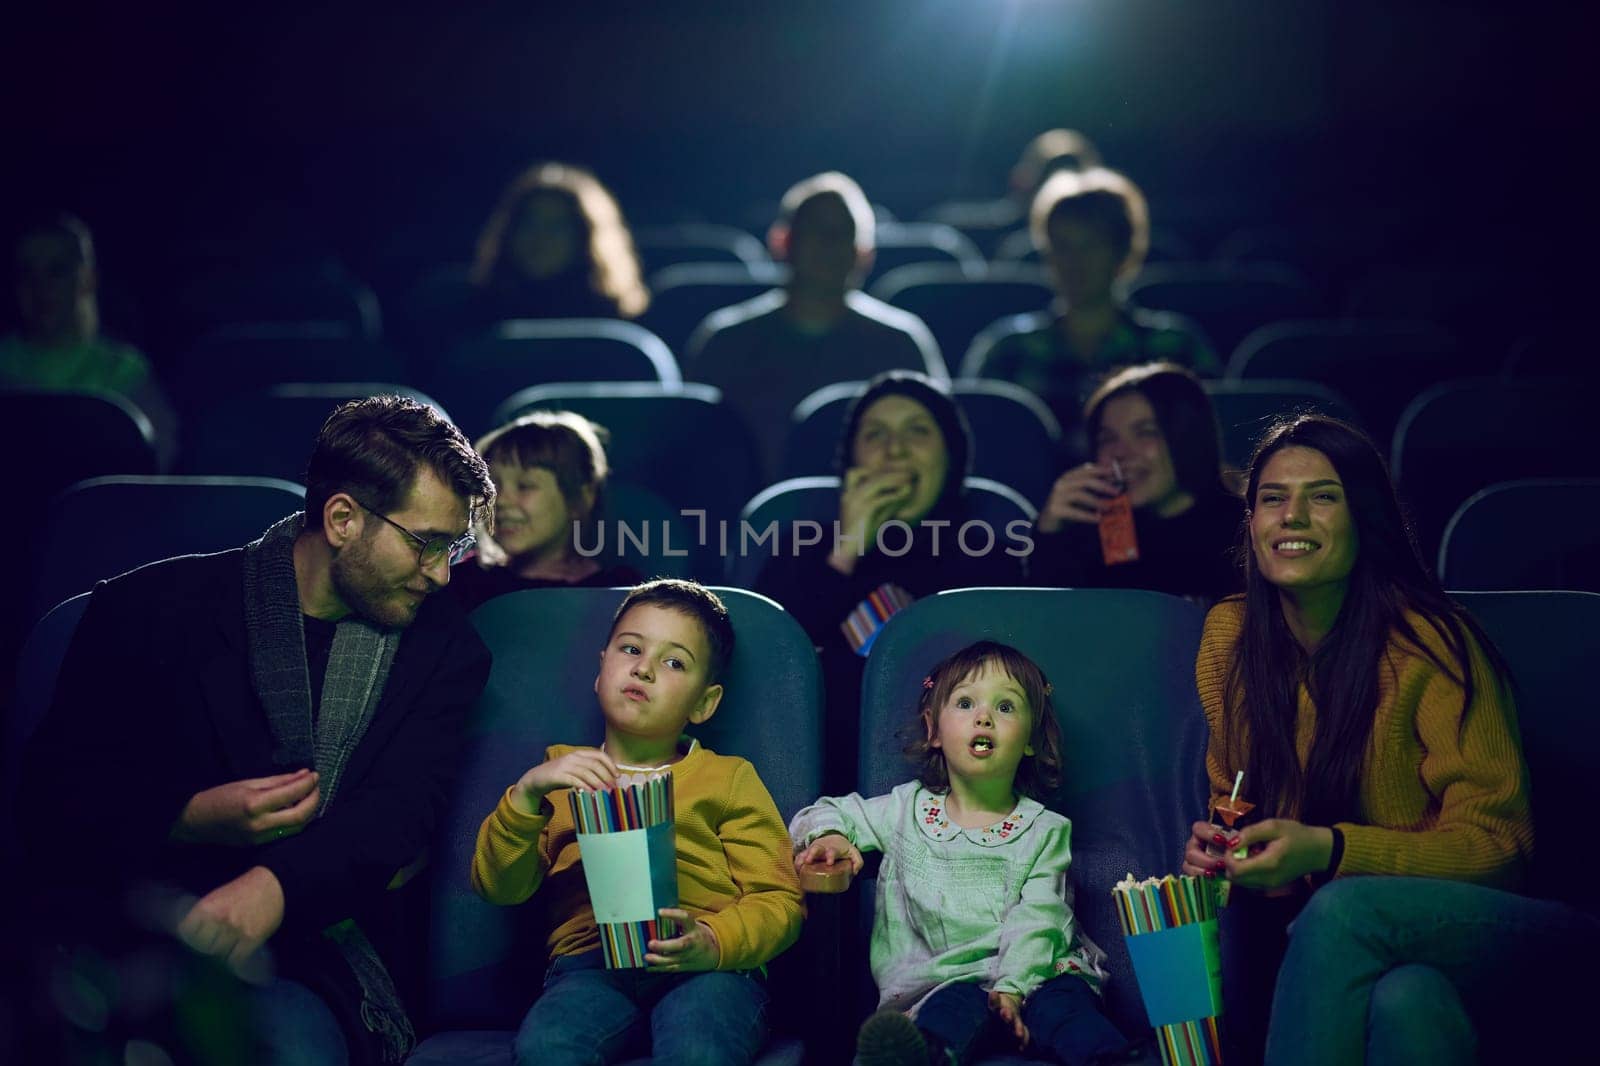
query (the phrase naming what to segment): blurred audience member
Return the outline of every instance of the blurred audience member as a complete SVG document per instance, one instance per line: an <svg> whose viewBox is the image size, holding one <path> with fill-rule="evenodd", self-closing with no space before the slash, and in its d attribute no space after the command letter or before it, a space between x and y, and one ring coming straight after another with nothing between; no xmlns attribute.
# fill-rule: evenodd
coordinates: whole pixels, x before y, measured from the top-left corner
<svg viewBox="0 0 1600 1066"><path fill-rule="evenodd" d="M74 216L65 214L24 228L14 247L16 296L20 332L0 339L0 386L98 390L118 394L135 403L153 421L161 444L173 440L171 408L153 377L149 363L138 350L100 334L94 245L88 227Z"/></svg>
<svg viewBox="0 0 1600 1066"><path fill-rule="evenodd" d="M1030 221L1034 241L1047 261L1059 298L1059 309L1013 318L1009 332L995 338L980 371L983 377L1012 381L1036 393L1050 405L1064 426L1072 426L1089 394L1106 371L1123 365L1158 360L1176 363L1208 376L1221 372L1220 362L1204 340L1177 316L1125 306L1116 288L1138 271L1148 246L1149 220L1144 196L1130 180L1116 172L1098 168L1079 173L1060 172L1049 178L1035 196Z"/></svg>
<svg viewBox="0 0 1600 1066"><path fill-rule="evenodd" d="M616 200L591 172L569 164L545 163L530 167L507 188L479 238L472 278L476 294L471 310L478 324L520 318L636 318L650 302L633 240Z"/></svg>
<svg viewBox="0 0 1600 1066"><path fill-rule="evenodd" d="M857 288L873 258L875 221L872 210L860 187L843 173L829 172L810 177L789 189L781 203L780 216L768 233L774 258L788 261L791 274L786 286L709 315L689 341L685 361L687 377L716 386L754 432L766 474L775 477L792 409L813 390L839 381L866 379L893 368L920 371L939 381L949 376L935 341L919 318L866 295Z"/></svg>
<svg viewBox="0 0 1600 1066"><path fill-rule="evenodd" d="M1029 207L1040 186L1053 174L1061 170L1077 172L1100 166L1101 158L1097 148L1081 133L1072 129L1058 128L1042 132L1029 142L1010 171L1008 195L995 200L977 201L954 201L936 206L926 215L929 220L949 224L967 233L989 254L1004 233L1026 224Z"/></svg>
<svg viewBox="0 0 1600 1066"><path fill-rule="evenodd" d="M756 590L778 601L798 620L818 648L826 689L824 791L853 788L864 658L879 630L893 613L915 599L958 587L1016 585L1022 577L1021 553L1007 529L989 529L990 537L972 537L962 528L972 517L964 487L972 446L967 422L944 385L916 372L894 371L873 380L848 413L838 455L841 489L836 521L823 527L819 543L802 547L798 529L779 529L773 557L758 577Z"/></svg>
<svg viewBox="0 0 1600 1066"><path fill-rule="evenodd" d="M627 566L578 553L577 531L599 522L608 470L603 428L573 412L538 411L496 429L476 444L487 463L496 488L493 530L480 516L476 565L462 565L453 572L450 587L468 611L497 595L532 588L565 587L607 587L637 584L643 577ZM582 543L595 544L598 538L591 532Z"/></svg>
<svg viewBox="0 0 1600 1066"><path fill-rule="evenodd" d="M1217 417L1202 386L1192 373L1174 364L1160 363L1127 368L1108 379L1089 400L1083 415L1095 459L1067 471L1058 479L1036 522L1029 583L1047 586L1149 589L1210 603L1243 587L1234 551L1243 518L1243 501L1225 486ZM1110 563L1102 545L1100 524L1111 500L1125 491L1131 506L1137 558Z"/></svg>

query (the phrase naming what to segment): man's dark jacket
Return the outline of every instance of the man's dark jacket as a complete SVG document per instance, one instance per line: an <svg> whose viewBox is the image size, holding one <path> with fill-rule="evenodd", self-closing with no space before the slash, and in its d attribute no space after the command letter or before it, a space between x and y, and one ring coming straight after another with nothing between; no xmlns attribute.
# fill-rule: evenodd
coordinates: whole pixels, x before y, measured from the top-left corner
<svg viewBox="0 0 1600 1066"><path fill-rule="evenodd" d="M274 745L264 711L252 688L245 624L242 549L157 562L97 586L63 663L52 705L28 751L19 806L32 882L50 909L81 924L95 919L81 908L95 906L105 921L124 888L149 879L205 893L257 864L275 872L285 896L284 934L308 933L363 912L426 847L455 779L467 715L487 680L491 655L449 595L430 595L404 633L378 706L326 813L296 835L254 848L169 844L170 830L190 797L217 784L300 769L272 763Z"/></svg>

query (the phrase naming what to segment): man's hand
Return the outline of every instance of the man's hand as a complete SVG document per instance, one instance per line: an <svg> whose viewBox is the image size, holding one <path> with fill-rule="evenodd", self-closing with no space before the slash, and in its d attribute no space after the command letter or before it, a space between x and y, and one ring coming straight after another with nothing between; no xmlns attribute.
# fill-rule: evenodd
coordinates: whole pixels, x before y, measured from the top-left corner
<svg viewBox="0 0 1600 1066"><path fill-rule="evenodd" d="M720 948L714 932L705 923L694 920L686 911L678 908L661 908L659 916L677 921L686 931L677 938L648 941L645 960L651 972L693 972L715 970L720 961Z"/></svg>
<svg viewBox="0 0 1600 1066"><path fill-rule="evenodd" d="M178 922L176 933L185 944L198 953L222 960L240 976L251 976L254 955L278 929L283 919L285 903L281 886L275 875L265 867L257 866L212 891L193 904Z"/></svg>
<svg viewBox="0 0 1600 1066"><path fill-rule="evenodd" d="M842 833L830 832L813 840L811 844L795 854L794 861L797 871L809 863L820 862L830 865L842 859L848 859L852 875L859 874L864 866L864 861L861 853Z"/></svg>
<svg viewBox="0 0 1600 1066"><path fill-rule="evenodd" d="M179 843L198 843L246 846L262 844L301 831L315 814L320 800L317 773L303 768L292 773L230 782L207 789L191 797L171 830L170 837Z"/></svg>
<svg viewBox="0 0 1600 1066"><path fill-rule="evenodd" d="M588 790L603 790L611 788L619 775L619 769L609 755L597 748L582 748L544 762L528 770L519 780L511 793L513 805L526 814L538 815L546 794L560 788L574 788Z"/></svg>
<svg viewBox="0 0 1600 1066"><path fill-rule="evenodd" d="M998 1014L1017 1041L1020 1048L1026 1049L1030 1039L1030 1034L1022 1019L1022 1000L1014 994L989 990L988 1001L990 1009Z"/></svg>
<svg viewBox="0 0 1600 1066"><path fill-rule="evenodd" d="M1231 881L1245 887L1263 889L1278 888L1308 874L1325 871L1331 858L1333 839L1332 831L1326 827L1305 825L1297 821L1279 818L1266 820L1250 825L1229 839L1225 846L1230 849L1224 861ZM1241 847L1250 849L1249 857L1242 859L1233 858L1233 850Z"/></svg>

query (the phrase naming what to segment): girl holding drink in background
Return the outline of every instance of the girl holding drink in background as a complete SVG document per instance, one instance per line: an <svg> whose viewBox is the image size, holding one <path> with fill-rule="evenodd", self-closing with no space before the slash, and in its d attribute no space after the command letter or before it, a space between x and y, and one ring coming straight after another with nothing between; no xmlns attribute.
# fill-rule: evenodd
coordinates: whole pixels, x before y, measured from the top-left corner
<svg viewBox="0 0 1600 1066"><path fill-rule="evenodd" d="M1236 494L1225 487L1217 418L1197 377L1172 363L1153 363L1124 369L1106 380L1085 403L1084 420L1095 460L1070 469L1058 479L1034 526L1034 551L1029 560L1030 583L1056 587L1140 588L1191 597L1209 603L1242 587L1234 551L1244 510Z"/></svg>

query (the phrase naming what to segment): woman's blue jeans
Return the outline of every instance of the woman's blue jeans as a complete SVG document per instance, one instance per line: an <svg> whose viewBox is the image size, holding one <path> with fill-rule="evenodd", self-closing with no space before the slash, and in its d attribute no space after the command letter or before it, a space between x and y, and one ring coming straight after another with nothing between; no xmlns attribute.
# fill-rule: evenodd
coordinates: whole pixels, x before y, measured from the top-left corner
<svg viewBox="0 0 1600 1066"><path fill-rule="evenodd" d="M1592 1006L1581 993L1592 988L1592 968L1600 954L1600 919L1568 906L1459 882L1421 878L1366 876L1333 881L1315 892L1290 928L1289 944L1279 969L1268 1028L1266 1063L1306 1066L1352 1063L1472 1062L1482 1050L1485 1062L1542 1050L1570 1056Z"/></svg>

